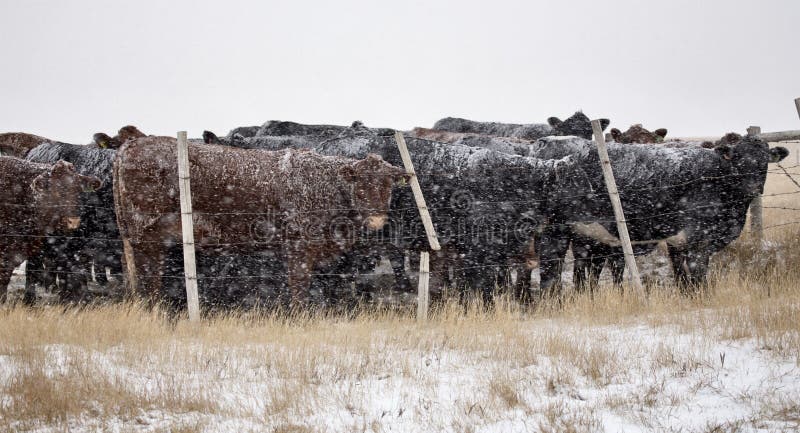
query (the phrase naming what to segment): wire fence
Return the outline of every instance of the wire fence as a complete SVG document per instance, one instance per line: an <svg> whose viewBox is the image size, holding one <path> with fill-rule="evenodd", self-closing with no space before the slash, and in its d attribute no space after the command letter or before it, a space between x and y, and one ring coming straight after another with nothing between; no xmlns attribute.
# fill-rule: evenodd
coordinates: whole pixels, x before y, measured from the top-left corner
<svg viewBox="0 0 800 433"><path fill-rule="evenodd" d="M484 205L534 205L546 203L548 199L537 197L533 191L530 198L515 200L487 200L470 198L468 203L451 204L449 200L439 200L428 204L427 209L433 214L435 225L438 212ZM702 176L673 183L666 181L656 186L633 188L620 187L622 198L644 192L661 191L686 187L696 183L737 179L755 173L735 173L721 176ZM719 203L708 203L666 212L654 212L626 218L626 222L634 225L638 222L679 216L686 213L706 209L719 208ZM783 166L778 163L777 168L769 168L768 174L784 175L797 187L796 191L778 192L761 195L765 198L800 195L800 183L792 176L800 176L800 171L790 171L800 165ZM274 212L231 211L215 212L196 210L195 215L200 218L227 217L232 216L278 218ZM480 269L509 269L519 267L520 259L513 263L496 263L468 266L452 266L447 270L431 270L432 275ZM217 280L258 279L268 277L286 278L288 274L284 272L268 272L248 275L198 275L199 280ZM323 213L332 214L366 210L362 208L344 207L340 208L295 210L288 213L293 217ZM271 243L257 240L240 242L219 242L207 244L209 248L251 247L258 248ZM57 237L64 240L75 240L98 241L119 244L123 241L119 238L88 236L67 236ZM8 228L0 231L0 238L27 238L46 239L54 236L9 232ZM515 232L513 226L488 229L478 227L479 234L491 237ZM390 237L392 241L408 241L425 239L421 231L412 234L404 233ZM475 232L459 233L445 233L450 242L459 241L468 236L475 236ZM717 237L703 237L695 243L711 243L719 241L730 241L730 234ZM786 221L762 227L767 230L800 224L799 219L795 221ZM765 205L763 209L799 212L800 207ZM574 195L559 195L558 200L586 199L586 192ZM437 172L417 172L417 176L444 176L453 177L453 173ZM312 277L342 277L342 273L310 272ZM607 219L593 219L590 221L605 224L617 223L609 210ZM417 212L417 206L391 208L391 212ZM89 205L83 207L117 212L114 206ZM622 251L592 256L597 259L619 257ZM183 275L140 276L150 278L183 279ZM86 275L86 272L58 271L59 275ZM550 227L569 228L571 223L550 223ZM141 215L160 217L166 214L141 212L136 212ZM24 204L10 203L0 203L0 206L29 206ZM47 273L52 271L28 269L30 273ZM540 259L540 264L564 259ZM164 243L164 240L138 241L144 243ZM177 208L168 215L179 214ZM46 207L60 207L64 205L51 205ZM111 274L121 278L123 274ZM197 244L203 246L202 238Z"/></svg>

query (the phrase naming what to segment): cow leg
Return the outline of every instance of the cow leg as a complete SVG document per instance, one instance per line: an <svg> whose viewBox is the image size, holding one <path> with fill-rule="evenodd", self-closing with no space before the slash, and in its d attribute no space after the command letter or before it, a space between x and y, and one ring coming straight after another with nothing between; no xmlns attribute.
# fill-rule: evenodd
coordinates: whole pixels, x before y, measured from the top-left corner
<svg viewBox="0 0 800 433"><path fill-rule="evenodd" d="M543 296L549 296L560 295L562 289L561 276L563 269L564 259L570 244L570 236L562 229L552 226L545 229L541 234L536 248L539 253L540 260L539 264L540 274L540 289Z"/></svg>
<svg viewBox="0 0 800 433"><path fill-rule="evenodd" d="M624 254L616 253L608 256L608 263L612 274L612 278L614 286L621 288L624 277L625 261ZM598 276L599 278L599 271Z"/></svg>
<svg viewBox="0 0 800 433"><path fill-rule="evenodd" d="M150 303L155 302L161 288L161 278L163 273L165 254L164 248L160 242L149 239L140 243L134 243L126 239L124 244L126 263L128 270L128 281L130 293L138 294L140 298Z"/></svg>
<svg viewBox="0 0 800 433"><path fill-rule="evenodd" d="M575 290L576 292L581 294L586 292L586 290L590 285L589 281L591 277L588 275L590 271L591 265L588 261L584 260L579 261L575 261L574 265L573 274L573 279Z"/></svg>
<svg viewBox="0 0 800 433"><path fill-rule="evenodd" d="M405 270L405 251L399 248L389 248L387 252L392 268L396 287L402 292L408 292L412 290L412 285Z"/></svg>
<svg viewBox="0 0 800 433"><path fill-rule="evenodd" d="M464 275L469 288L480 293L484 306L489 307L493 305L494 301L494 292L496 281L497 270L495 266L495 262L491 256L484 255L482 251L472 251L467 253L464 260L465 270ZM466 301L465 295L462 291L462 301Z"/></svg>
<svg viewBox="0 0 800 433"><path fill-rule="evenodd" d="M34 305L36 301L36 286L46 287L44 282L48 280L47 275L50 272L44 268L44 262L42 254L37 254L27 258L26 271L26 276L25 291L23 299L23 303L30 306Z"/></svg>
<svg viewBox="0 0 800 433"><path fill-rule="evenodd" d="M65 280L59 292L59 296L62 302L73 303L77 303L87 295L88 289L88 284L90 273L89 263L83 261L80 256L73 256L67 260L66 265Z"/></svg>
<svg viewBox="0 0 800 433"><path fill-rule="evenodd" d="M7 297L8 284L9 284L14 268L9 264L4 261L4 259L0 259L0 305L5 304Z"/></svg>
<svg viewBox="0 0 800 433"><path fill-rule="evenodd" d="M0 245L0 305L5 303L7 299L7 295L8 285L12 276L14 269L21 264L23 260L19 257L14 255L9 255L4 249L5 245Z"/></svg>
<svg viewBox="0 0 800 433"><path fill-rule="evenodd" d="M0 262L0 305L5 304L7 297L8 284L9 284L14 268Z"/></svg>
<svg viewBox="0 0 800 433"><path fill-rule="evenodd" d="M534 234L530 234L524 245L524 248L520 256L523 262L517 267L518 271L517 280L514 286L516 300L522 304L528 304L532 302L531 291L531 284L532 280L531 275L534 268L538 268L539 264L539 258L536 249L537 238Z"/></svg>
<svg viewBox="0 0 800 433"><path fill-rule="evenodd" d="M574 260L573 269L573 282L577 293L584 293L588 287L591 291L593 288L592 274L595 255L600 253L596 246L596 242L583 236L573 234L572 239L571 248Z"/></svg>
<svg viewBox="0 0 800 433"><path fill-rule="evenodd" d="M682 294L686 295L688 292L688 288L690 284L688 264L686 259L686 255L685 251L676 248L668 245L668 251L672 266L675 278L675 282Z"/></svg>
<svg viewBox="0 0 800 433"><path fill-rule="evenodd" d="M108 283L108 279L106 273L106 268L102 260L98 260L97 258L93 261L94 267L94 281L99 285L105 287Z"/></svg>
<svg viewBox="0 0 800 433"><path fill-rule="evenodd" d="M532 268L525 264L518 267L518 271L517 280L514 286L515 292L515 296L518 302L522 304L528 304L531 300L530 294L531 286L531 276Z"/></svg>
<svg viewBox="0 0 800 433"><path fill-rule="evenodd" d="M300 247L295 246L286 254L287 260L287 283L290 294L290 306L294 308L304 308L308 302L310 282L311 282L311 274L313 270L314 258Z"/></svg>
<svg viewBox="0 0 800 433"><path fill-rule="evenodd" d="M693 294L697 294L697 291L705 286L707 281L706 279L710 258L710 254L704 250L690 250L687 255L687 262L689 273L689 286L694 290Z"/></svg>

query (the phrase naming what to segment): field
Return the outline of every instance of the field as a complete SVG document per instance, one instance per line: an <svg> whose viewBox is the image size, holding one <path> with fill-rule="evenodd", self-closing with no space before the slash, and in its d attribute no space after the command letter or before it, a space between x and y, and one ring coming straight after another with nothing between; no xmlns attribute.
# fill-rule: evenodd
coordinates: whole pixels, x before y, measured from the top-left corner
<svg viewBox="0 0 800 433"><path fill-rule="evenodd" d="M453 302L436 308L427 323L418 324L408 310L366 307L353 314L246 312L210 317L197 326L130 303L93 306L79 309L6 307L0 313L0 431L57 432L384 432L522 432L649 431L672 432L793 431L800 429L800 217L797 194L772 195L800 190L777 166L771 166L764 199L766 240L758 245L748 233L715 259L711 286L705 295L693 300L679 297L672 286L655 279L646 302L606 286L594 297L571 295L560 305L543 305L529 312L502 298L488 314L477 304L465 309ZM663 258L646 256L642 261L660 279ZM789 172L800 173L794 152L784 161Z"/></svg>

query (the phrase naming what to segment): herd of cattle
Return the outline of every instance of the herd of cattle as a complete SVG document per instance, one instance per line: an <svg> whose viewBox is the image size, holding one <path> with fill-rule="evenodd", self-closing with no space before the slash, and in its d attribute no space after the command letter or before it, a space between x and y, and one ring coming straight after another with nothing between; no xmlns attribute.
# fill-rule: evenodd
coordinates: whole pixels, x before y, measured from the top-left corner
<svg viewBox="0 0 800 433"><path fill-rule="evenodd" d="M429 246L391 128L369 128L356 121L351 126L313 125L271 120L262 126L238 127L222 138L206 130L202 139L189 140L189 156L200 284L209 299L233 299L268 284L293 303L305 303L312 288L331 295L339 288L350 286L358 274L370 272L382 258L391 262L396 288L410 290L408 262ZM488 302L496 287L512 287L521 298L531 293L531 268L539 266L541 294L558 294L566 252L572 248L576 288L593 290L606 263L616 283L622 282L624 260L588 117L579 112L564 121L551 117L546 124L505 124L445 117L430 128L416 128L404 134L442 249L431 254L433 285L480 290ZM65 301L79 301L87 292L88 283L109 284L107 273L127 283L128 291L149 299L182 292L181 235L176 138L148 136L128 125L114 137L98 132L90 145L68 144L25 133L0 133L0 301L4 301L12 271L27 259L25 302L35 302L37 286L54 291ZM784 147L771 148L757 137L730 133L715 143L665 140L666 129L650 131L636 124L625 132L611 129L609 152L636 254L648 253L665 240L677 284L687 293L705 282L710 257L740 236L751 200L762 192L769 162L778 162L789 154Z"/></svg>

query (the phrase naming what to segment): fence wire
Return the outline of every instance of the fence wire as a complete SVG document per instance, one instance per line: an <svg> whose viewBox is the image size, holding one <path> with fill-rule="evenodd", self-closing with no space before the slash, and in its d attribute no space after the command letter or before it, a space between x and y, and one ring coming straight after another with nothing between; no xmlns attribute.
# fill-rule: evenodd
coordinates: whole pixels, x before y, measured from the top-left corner
<svg viewBox="0 0 800 433"><path fill-rule="evenodd" d="M677 183L666 183L652 187L630 188L620 185L620 192L623 197L646 191L665 190L689 186L695 183L733 179L755 173L735 173L721 176L703 176ZM777 164L777 169L771 168L766 173L785 175L797 187L797 191L762 194L764 198L790 196L800 194L800 183L792 176L800 176L800 171L789 171L798 168L800 164L788 166ZM507 270L520 267L522 260L516 263L504 263L470 266L451 267L447 270L430 270L431 275L480 269L503 269ZM201 275L196 278L211 281L216 280L259 279L271 277L284 278L288 277L288 273L261 273L253 275ZM685 210L657 213L625 219L630 223L678 215L688 211L717 207L717 204L695 205ZM547 202L544 198L532 197L524 200L472 200L474 205L529 204L533 205ZM194 211L200 217L233 216L275 216L276 212L218 212ZM297 216L322 213L341 213L366 210L362 208L337 208L289 212L291 216ZM205 246L209 248L217 248L270 245L266 242L247 241L243 242L211 243ZM122 239L116 238L73 236L57 236L58 239L96 241L115 243L121 243ZM34 238L41 239L52 238L52 235L38 235L5 232L0 234L0 238ZM437 212L463 208L463 206L433 204L428 203L427 209L435 216ZM417 171L417 177L454 177L453 173L438 171ZM53 272L63 275L86 275L86 272L59 271L27 269L29 273L46 273ZM390 237L394 241L424 240L424 233L406 236ZM763 209L799 212L800 207L764 205ZM764 226L763 230L768 230L800 224L800 220ZM184 279L184 275L142 275L138 278ZM483 230L481 234L491 236L506 233L513 233L513 230L501 228L496 230ZM335 273L311 272L311 277L341 277L349 274ZM111 211L117 211L114 207L84 204L83 208ZM390 212L412 212L418 210L417 205L399 208L392 208ZM597 259L607 259L621 256L621 250L608 254L591 256ZM695 243L709 243L729 239L729 235L716 238L705 238ZM448 234L448 238L458 240L468 236L474 236L474 233ZM585 199L585 194L567 196L558 196L558 200ZM552 259L538 258L538 263L559 262L564 258ZM615 218L590 221L601 223L617 223ZM569 228L570 224L552 223L547 225L559 228ZM18 206L29 207L29 205L14 203L0 203L0 206ZM165 216L161 213L136 212L141 215L154 216ZM142 243L163 244L163 240L156 241L138 241ZM58 208L65 205L49 205L44 207ZM124 274L112 274L120 279ZM180 213L177 208L170 216ZM521 166L519 170L530 169Z"/></svg>

